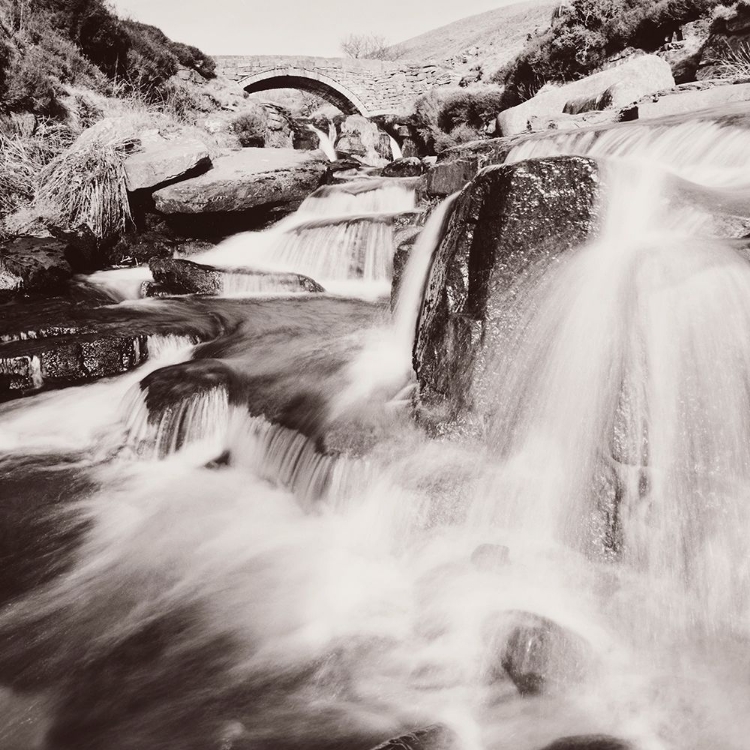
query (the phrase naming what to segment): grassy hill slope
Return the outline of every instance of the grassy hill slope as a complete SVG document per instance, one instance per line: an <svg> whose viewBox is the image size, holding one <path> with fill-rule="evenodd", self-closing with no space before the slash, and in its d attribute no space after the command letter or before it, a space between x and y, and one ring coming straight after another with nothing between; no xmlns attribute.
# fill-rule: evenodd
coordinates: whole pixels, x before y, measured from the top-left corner
<svg viewBox="0 0 750 750"><path fill-rule="evenodd" d="M543 30L550 25L553 12L560 3L547 0L531 0L525 2L502 7L456 21L395 45L405 59L429 59L452 62L458 70L469 69L479 63L487 75L511 60L521 52L529 34L533 34L538 29Z"/></svg>

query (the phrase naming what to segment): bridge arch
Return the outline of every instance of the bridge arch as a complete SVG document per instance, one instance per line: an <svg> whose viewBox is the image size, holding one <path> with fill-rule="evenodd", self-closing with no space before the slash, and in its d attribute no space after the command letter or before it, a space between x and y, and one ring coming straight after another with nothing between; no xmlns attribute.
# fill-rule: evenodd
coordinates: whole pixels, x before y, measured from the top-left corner
<svg viewBox="0 0 750 750"><path fill-rule="evenodd" d="M335 106L345 114L360 114L366 117L370 116L368 108L355 93L332 78L319 72L296 67L270 69L252 74L239 81L240 85L249 93L254 93L267 90L290 88L306 91L317 95Z"/></svg>

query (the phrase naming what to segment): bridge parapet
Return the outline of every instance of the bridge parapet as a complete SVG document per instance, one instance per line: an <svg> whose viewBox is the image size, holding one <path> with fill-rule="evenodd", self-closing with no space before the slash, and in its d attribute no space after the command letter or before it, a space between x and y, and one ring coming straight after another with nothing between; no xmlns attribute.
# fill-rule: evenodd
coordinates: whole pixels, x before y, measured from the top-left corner
<svg viewBox="0 0 750 750"><path fill-rule="evenodd" d="M409 61L387 61L340 58L325 58L297 56L225 56L216 58L219 70L251 91L288 87L314 91L340 106L343 98L351 105L348 109L368 116L395 113L405 110L416 98L435 86L456 85L460 77L457 73L436 63Z"/></svg>

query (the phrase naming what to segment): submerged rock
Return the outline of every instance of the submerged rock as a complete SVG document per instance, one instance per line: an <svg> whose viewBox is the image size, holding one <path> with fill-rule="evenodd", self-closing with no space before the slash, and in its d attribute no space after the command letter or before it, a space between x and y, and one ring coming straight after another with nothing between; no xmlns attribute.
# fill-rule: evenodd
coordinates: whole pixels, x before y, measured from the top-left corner
<svg viewBox="0 0 750 750"><path fill-rule="evenodd" d="M0 293L56 292L63 289L72 275L72 270L66 258L67 243L53 238L20 237L0 245Z"/></svg>
<svg viewBox="0 0 750 750"><path fill-rule="evenodd" d="M490 410L483 368L487 355L503 346L503 338L511 332L514 321L506 297L522 276L585 242L596 229L599 188L598 166L594 160L580 157L554 157L486 168L478 175L457 200L444 235L436 251L426 289L414 351L414 364L420 386L420 398L424 405L447 406L448 418L471 411L480 416Z"/></svg>
<svg viewBox="0 0 750 750"><path fill-rule="evenodd" d="M487 543L476 547L472 554L470 559L472 564L477 568L481 570L488 571L498 570L507 567L510 562L509 548L504 545Z"/></svg>
<svg viewBox="0 0 750 750"><path fill-rule="evenodd" d="M221 294L232 291L285 292L323 292L323 288L313 280L305 276L292 273L275 273L256 271L245 269L227 269L206 265L183 259L163 258L156 258L151 260L149 265L157 285L156 289L151 288L151 296L155 296L153 292L179 294Z"/></svg>
<svg viewBox="0 0 750 750"><path fill-rule="evenodd" d="M459 746L455 733L443 724L435 724L418 730L389 739L377 746L372 750L456 750Z"/></svg>
<svg viewBox="0 0 750 750"><path fill-rule="evenodd" d="M555 740L540 750L635 750L632 744L623 740L607 735L598 735L581 735L565 737Z"/></svg>
<svg viewBox="0 0 750 750"><path fill-rule="evenodd" d="M154 193L155 206L159 211L169 214L188 214L226 212L244 212L255 208L285 205L294 207L321 185L328 171L328 162L312 153L287 149L246 148L217 158L212 169L204 174L161 189Z"/></svg>
<svg viewBox="0 0 750 750"><path fill-rule="evenodd" d="M532 696L549 692L566 684L579 681L585 676L590 659L589 648L583 639L547 618L527 612L512 612L504 614L493 641L492 650L497 649L500 665L522 695Z"/></svg>

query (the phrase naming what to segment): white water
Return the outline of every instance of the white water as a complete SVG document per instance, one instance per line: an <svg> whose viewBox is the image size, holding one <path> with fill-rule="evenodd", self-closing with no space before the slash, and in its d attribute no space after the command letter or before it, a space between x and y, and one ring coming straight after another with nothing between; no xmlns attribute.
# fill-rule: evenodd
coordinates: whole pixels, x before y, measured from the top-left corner
<svg viewBox="0 0 750 750"><path fill-rule="evenodd" d="M335 137L333 139L311 124L307 124L308 129L315 133L319 140L319 147L330 161L333 162L338 159L334 145Z"/></svg>
<svg viewBox="0 0 750 750"><path fill-rule="evenodd" d="M80 507L92 524L73 569L11 613L23 623L42 610L61 622L76 662L87 663L151 621L199 605L198 633L175 634L168 656L198 668L219 635L232 639L220 702L208 705L180 692L185 676L148 695L134 727L113 725L105 747L187 747L198 731L206 748L230 732L247 746L367 746L399 730L444 721L457 732L464 750L537 750L561 735L606 732L633 742L637 750L746 750L750 727L750 567L747 562L750 477L750 270L734 243L720 239L712 212L694 204L712 191L683 193L673 174L710 187L742 183L748 157L740 134L727 129L718 145L698 124L672 134L617 131L621 149L647 158L614 160L603 170L604 220L598 239L521 280L505 304L509 318L519 321L490 361L495 407L483 439L428 438L404 417L385 408L389 388L363 386L355 396L331 380L328 419L346 423L352 443L377 430L385 435L366 455L368 471L332 481L337 461L314 451L311 442L239 412L218 389L148 422L141 393L131 392L130 422L118 425L139 461L116 460L96 471L100 489ZM543 697L521 698L507 679L495 677L497 650L514 609L545 615L585 639L592 659L586 676ZM406 270L396 314L377 334L402 360L416 322L431 253L450 208L449 202L428 221ZM603 543L601 470L613 471L620 488L621 553ZM355 388L369 375L383 385L381 356L364 341L346 376ZM468 562L479 543L507 544L511 564L494 571ZM94 393L85 386L74 404L53 393L45 420L62 424ZM229 467L204 469L205 461L228 449L233 459ZM129 684L96 682L91 691L113 690L118 705ZM234 259L251 249L226 245L216 251ZM14 407L18 416L44 402L37 396ZM166 659L155 656L145 674L156 674ZM138 698L150 685L135 678ZM333 190L334 201L357 202ZM176 421L185 443L174 443ZM164 719L179 711L179 725Z"/></svg>
<svg viewBox="0 0 750 750"><path fill-rule="evenodd" d="M265 232L247 232L231 237L212 250L192 257L195 261L218 266L273 271L295 272L311 277L330 292L377 298L388 293L395 247L393 221L396 216L414 211L414 186L410 181L378 181L372 180L322 188L306 199L296 213Z"/></svg>
<svg viewBox="0 0 750 750"><path fill-rule="evenodd" d="M395 138L389 134L389 138L391 149L391 157L393 161L403 158L402 150Z"/></svg>

